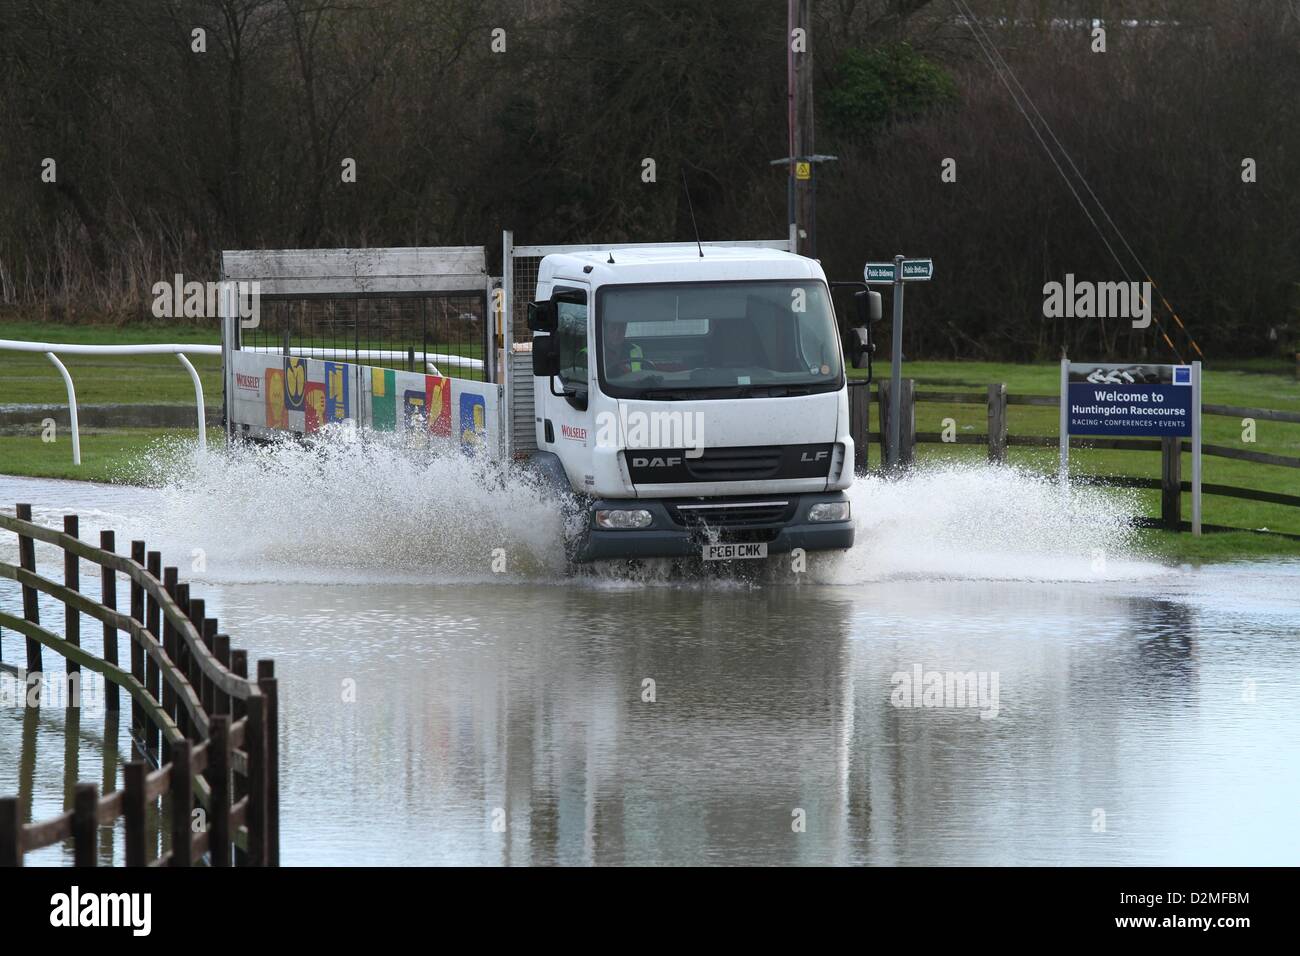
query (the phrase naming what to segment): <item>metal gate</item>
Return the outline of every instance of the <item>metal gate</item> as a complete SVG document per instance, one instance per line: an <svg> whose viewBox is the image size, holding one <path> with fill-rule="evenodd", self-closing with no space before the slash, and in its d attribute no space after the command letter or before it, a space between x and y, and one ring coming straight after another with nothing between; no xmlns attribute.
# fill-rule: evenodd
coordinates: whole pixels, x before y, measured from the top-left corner
<svg viewBox="0 0 1300 956"><path fill-rule="evenodd" d="M222 314L225 418L228 434L267 437L279 432L311 433L333 422L346 422L377 430L412 431L483 446L498 454L504 442L504 414L494 341L499 320L482 246L316 250L226 251L222 258Z"/></svg>

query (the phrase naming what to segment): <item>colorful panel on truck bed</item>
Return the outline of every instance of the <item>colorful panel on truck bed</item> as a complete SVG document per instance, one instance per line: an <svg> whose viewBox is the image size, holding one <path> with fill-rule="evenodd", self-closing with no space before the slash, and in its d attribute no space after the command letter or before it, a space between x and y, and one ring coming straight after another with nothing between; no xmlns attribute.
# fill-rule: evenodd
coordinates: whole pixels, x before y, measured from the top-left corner
<svg viewBox="0 0 1300 956"><path fill-rule="evenodd" d="M500 440L501 387L494 384L348 363L236 351L232 357L230 416L238 429L255 437L268 437L277 432L314 433L327 425L354 421L359 428L399 432L412 441L446 440L467 450L482 449L496 455Z"/></svg>

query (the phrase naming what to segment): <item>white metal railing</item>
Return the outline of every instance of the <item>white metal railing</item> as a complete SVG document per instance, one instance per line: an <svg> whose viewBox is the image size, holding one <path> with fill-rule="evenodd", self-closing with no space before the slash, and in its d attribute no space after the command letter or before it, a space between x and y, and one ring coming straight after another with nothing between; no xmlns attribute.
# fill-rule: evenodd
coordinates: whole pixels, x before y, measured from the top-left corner
<svg viewBox="0 0 1300 956"><path fill-rule="evenodd" d="M184 353L221 355L220 345L143 344L133 345L103 345L31 342L19 340L0 339L0 350L35 353L43 353L58 370L64 381L68 397L70 424L72 434L73 464L80 467L81 462L78 409L74 383L59 355L123 355L174 354L190 375L195 390L199 448L206 451L205 409L202 385L198 374Z"/></svg>
<svg viewBox="0 0 1300 956"><path fill-rule="evenodd" d="M221 356L221 345L191 344L159 344L109 345L33 342L18 340L0 339L0 350L44 354L61 374L67 391L74 466L81 466L78 405L73 379L58 355L159 355L174 354L190 375L195 391L199 450L206 451L206 414L201 379L185 353ZM356 349L342 350L315 348L291 348L290 354L309 358L332 358L343 352L343 357L357 361L368 360L394 361L411 357L411 352L394 350ZM413 358L424 363L431 374L439 374L435 363L478 369L485 367L482 360L446 353L416 351ZM270 354L283 354L283 348L257 347L242 350Z"/></svg>
<svg viewBox="0 0 1300 956"><path fill-rule="evenodd" d="M438 363L449 366L479 370L484 369L485 364L483 360L451 353L382 349L331 348L325 347L291 347L290 354L295 356L346 361L350 358L359 364L364 360L396 361L405 360L413 356L416 360L432 366ZM235 351L265 354L283 354L283 348L278 346L263 346L253 347L243 346Z"/></svg>

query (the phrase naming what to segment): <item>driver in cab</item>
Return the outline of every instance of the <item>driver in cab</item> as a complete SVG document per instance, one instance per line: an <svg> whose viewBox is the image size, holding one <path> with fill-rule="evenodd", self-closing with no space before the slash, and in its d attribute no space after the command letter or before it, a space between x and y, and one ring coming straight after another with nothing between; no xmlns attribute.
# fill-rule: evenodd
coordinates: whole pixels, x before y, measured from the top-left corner
<svg viewBox="0 0 1300 956"><path fill-rule="evenodd" d="M643 371L652 367L651 363L645 359L642 348L637 342L627 340L627 322L612 319L604 326L604 354L607 373L612 376L622 376Z"/></svg>

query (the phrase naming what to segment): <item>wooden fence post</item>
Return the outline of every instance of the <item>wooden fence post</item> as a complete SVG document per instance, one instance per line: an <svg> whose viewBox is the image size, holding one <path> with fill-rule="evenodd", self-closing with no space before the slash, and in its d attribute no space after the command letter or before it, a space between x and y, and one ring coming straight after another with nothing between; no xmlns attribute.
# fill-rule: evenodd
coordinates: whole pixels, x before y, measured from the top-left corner
<svg viewBox="0 0 1300 956"><path fill-rule="evenodd" d="M227 867L231 866L230 843L230 782L229 778L230 758L229 746L230 720L227 715L215 715L210 718L208 743L208 778L211 786L208 819L208 830L210 859L212 867Z"/></svg>
<svg viewBox="0 0 1300 956"><path fill-rule="evenodd" d="M1161 523L1166 528L1176 531L1181 528L1181 442L1179 438L1164 437L1160 439L1161 443Z"/></svg>
<svg viewBox="0 0 1300 956"><path fill-rule="evenodd" d="M145 622L143 586L132 577L130 588L130 616L143 626ZM145 687L144 658L144 650L142 644L133 638L130 645L131 674ZM146 721L144 709L133 698L132 707L132 731L143 747L147 747L146 736ZM131 544L131 559L143 570L145 563L145 542L135 539Z"/></svg>
<svg viewBox="0 0 1300 956"><path fill-rule="evenodd" d="M35 588L24 584L21 589L23 602L24 618L32 624L40 624L38 594ZM29 679L32 674L40 675L43 670L41 643L30 637L26 639L26 669ZM36 569L34 539L24 536L20 533L18 537L20 567L35 575ZM16 507L16 517L21 520L30 522L32 518L32 506L26 503L18 503ZM29 693L34 689L39 705L41 690L39 684L34 688L30 688Z"/></svg>
<svg viewBox="0 0 1300 956"><path fill-rule="evenodd" d="M186 676L194 690L202 708L210 713L210 709L206 704L208 695L207 680L199 664L198 657L190 651L188 643L186 641L184 655L186 666ZM206 604L205 599L188 596L189 592L187 584L186 593L188 598L186 608L187 617L202 640L203 633L203 620Z"/></svg>
<svg viewBox="0 0 1300 956"><path fill-rule="evenodd" d="M1007 390L1005 382L988 386L987 411L988 461L998 464L1005 464L1007 459Z"/></svg>
<svg viewBox="0 0 1300 956"><path fill-rule="evenodd" d="M188 737L181 715L183 709L179 703L176 689L169 680L163 680L162 689L164 708L180 731ZM160 609L164 654L173 665L178 665L177 636L169 616L162 613ZM178 570L174 567L163 567L163 589L174 604L177 600ZM165 758L171 748L165 738L161 747Z"/></svg>
<svg viewBox="0 0 1300 956"><path fill-rule="evenodd" d="M901 384L899 441L900 445L897 461L900 468L905 468L911 465L915 459L916 432L915 423L915 382L911 379L901 379ZM881 444L885 451L884 459L886 463L893 457L888 442L891 429L889 418L891 403L890 393L892 384L889 380L882 380L880 384Z"/></svg>
<svg viewBox="0 0 1300 956"><path fill-rule="evenodd" d="M279 867L278 732L278 685L274 673L274 661L269 659L258 660L258 683L265 700L265 756L267 803L266 826L266 841L267 853L265 866Z"/></svg>
<svg viewBox="0 0 1300 956"><path fill-rule="evenodd" d="M230 670L230 662L231 652L229 635L217 633L213 637L213 653L219 664L228 671ZM231 714L231 703L230 694L219 688L214 688L213 703L213 712L221 714Z"/></svg>
<svg viewBox="0 0 1300 956"><path fill-rule="evenodd" d="M848 389L850 425L850 435L853 441L855 450L855 474L865 474L869 466L870 400L870 387L867 383L860 385L851 385Z"/></svg>
<svg viewBox="0 0 1300 956"><path fill-rule="evenodd" d="M192 842L191 817L193 802L193 784L191 772L192 743L188 740L181 740L171 747L172 844L171 866L188 867L192 865Z"/></svg>
<svg viewBox="0 0 1300 956"><path fill-rule="evenodd" d="M102 736L103 740L100 793L105 797L118 791L117 783L120 754L118 744L120 721L120 709L105 710ZM106 825L99 828L98 832L101 856L112 865L115 834L112 826Z"/></svg>
<svg viewBox="0 0 1300 956"><path fill-rule="evenodd" d="M266 736L263 718L266 701L261 696L248 699L244 704L246 724L244 739L247 757L248 773L245 785L248 802L245 817L248 834L245 864L251 866L267 866L266 809L267 800L266 747ZM242 655L242 650L234 653Z"/></svg>
<svg viewBox="0 0 1300 956"><path fill-rule="evenodd" d="M22 813L19 797L0 797L0 868L9 867L21 867L23 863L23 852L21 844L22 832Z"/></svg>
<svg viewBox="0 0 1300 956"><path fill-rule="evenodd" d="M181 675L194 691L194 695L199 698L199 707L203 706L203 695L194 674L194 654L190 654L190 641L186 640L181 628L176 629L173 636L175 643L175 665L181 669ZM199 740L199 729L190 716L190 710L181 701L181 696L177 695L175 706L177 710L177 721L181 726L181 732L192 740ZM175 602L187 620L191 618L190 603L190 585L178 583L175 587Z"/></svg>
<svg viewBox="0 0 1300 956"><path fill-rule="evenodd" d="M74 846L74 865L78 867L92 867L96 866L98 794L97 787L91 783L77 783L74 790L72 825L72 834Z"/></svg>
<svg viewBox="0 0 1300 956"><path fill-rule="evenodd" d="M146 865L146 834L145 830L146 812L146 764L142 761L131 761L124 768L125 863L129 867L142 867Z"/></svg>
<svg viewBox="0 0 1300 956"><path fill-rule="evenodd" d="M64 583L69 590L80 591L79 569L80 565L78 556L73 552L64 548ZM80 612L65 604L64 608L65 626L65 639L74 646L80 646ZM80 675L81 665L73 660L65 660L66 685L68 689L68 699L72 702L74 689L79 698L81 679ZM64 535L74 538L79 538L79 519L76 514L64 515L63 522ZM80 706L79 699L71 706Z"/></svg>
<svg viewBox="0 0 1300 956"><path fill-rule="evenodd" d="M190 669L190 655L187 643L180 628L172 628L172 650L171 659L187 682L194 686ZM189 585L178 581L178 569L171 568L173 584L171 594L182 616L188 619L190 606ZM179 693L174 697L178 727L187 738L193 741L197 739L197 732L190 720L188 709L182 702Z"/></svg>
<svg viewBox="0 0 1300 956"><path fill-rule="evenodd" d="M244 741L244 750L248 758L248 772L246 776L236 775L233 783L234 799L237 803L243 796L256 793L252 788L254 776L263 751L261 744L261 710L255 719L250 713L243 700L237 697L229 701L229 711L235 721L248 717ZM253 859L251 855L256 834L259 838L263 832L260 827L255 830L253 820L254 804L258 803L254 796L250 796L246 819L249 835L247 852L235 847L235 862L237 866L251 865ZM242 649L231 649L229 653L229 670L242 679L248 679L247 652Z"/></svg>
<svg viewBox="0 0 1300 956"><path fill-rule="evenodd" d="M242 649L235 648L230 651L230 670L237 676L246 680L248 676L247 651ZM238 721L245 713L245 703L237 698L232 701L232 716Z"/></svg>
<svg viewBox="0 0 1300 956"><path fill-rule="evenodd" d="M201 632L204 644L213 657L216 658L216 641L219 623L216 618L205 617L202 622ZM205 709L209 714L216 712L218 693L216 682L205 674L204 680L205 694L204 703Z"/></svg>
<svg viewBox="0 0 1300 956"><path fill-rule="evenodd" d="M153 595L148 595L146 628L160 645L163 639L163 634L160 623L160 606ZM150 655L146 662L146 687L149 694L156 700L161 702L160 671L157 662ZM146 733L147 748L154 756L160 764L167 762L164 756L165 747L162 742L161 730L150 723ZM161 552L151 550L147 555L147 572L160 584L162 577L161 564Z"/></svg>
<svg viewBox="0 0 1300 956"><path fill-rule="evenodd" d="M889 445L891 432L889 422L891 407L890 394L892 382L888 379L882 379L879 383L878 389L879 421L880 430L879 439L881 467L881 472L885 471L893 455Z"/></svg>
<svg viewBox="0 0 1300 956"><path fill-rule="evenodd" d="M902 388L900 444L901 448L900 463L905 467L911 466L915 459L916 432L915 423L915 380L904 378L901 382Z"/></svg>
<svg viewBox="0 0 1300 956"><path fill-rule="evenodd" d="M117 610L117 583L116 572L108 564L101 566L101 597L100 602L103 606L112 610ZM108 623L103 623L103 652L105 661L114 665L119 664L117 627ZM118 686L110 681L105 680L106 710L114 712L120 711L120 698ZM115 533L111 530L102 530L100 534L100 549L109 552L115 552Z"/></svg>

